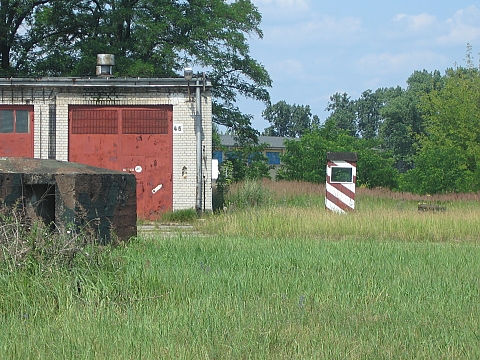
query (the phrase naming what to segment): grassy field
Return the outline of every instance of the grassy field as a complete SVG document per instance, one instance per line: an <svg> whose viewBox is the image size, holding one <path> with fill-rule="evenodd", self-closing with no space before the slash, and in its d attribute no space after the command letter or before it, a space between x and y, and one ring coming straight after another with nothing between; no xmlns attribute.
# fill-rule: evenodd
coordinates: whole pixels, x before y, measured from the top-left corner
<svg viewBox="0 0 480 360"><path fill-rule="evenodd" d="M480 203L476 195L433 197L424 198L380 190L359 189L355 213L337 215L326 212L323 207L324 188L302 183L266 183L232 189L232 200L226 211L194 223L194 233L183 230L172 236L163 236L153 232L143 235L124 246L103 249L94 259L79 256L73 266L57 268L34 263L22 270L3 266L0 275L0 359L476 359L480 358L480 236L479 221ZM417 206L422 200L448 207L444 213L418 213ZM261 197L260 206L250 207L248 202ZM232 201L247 197L244 205Z"/></svg>

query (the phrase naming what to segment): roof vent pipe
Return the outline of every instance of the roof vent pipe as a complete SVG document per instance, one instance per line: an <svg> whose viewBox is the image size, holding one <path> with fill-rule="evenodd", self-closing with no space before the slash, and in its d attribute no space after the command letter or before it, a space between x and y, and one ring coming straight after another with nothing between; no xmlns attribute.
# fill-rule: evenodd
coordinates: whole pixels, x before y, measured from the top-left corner
<svg viewBox="0 0 480 360"><path fill-rule="evenodd" d="M114 55L110 54L98 54L97 57L96 75L99 76L111 76L112 74L112 69L115 64L115 59Z"/></svg>

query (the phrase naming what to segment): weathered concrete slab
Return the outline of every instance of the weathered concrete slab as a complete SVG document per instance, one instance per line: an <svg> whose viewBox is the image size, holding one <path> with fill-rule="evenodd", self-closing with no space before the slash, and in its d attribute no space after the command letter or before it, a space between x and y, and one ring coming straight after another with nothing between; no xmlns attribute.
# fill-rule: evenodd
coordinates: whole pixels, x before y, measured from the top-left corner
<svg viewBox="0 0 480 360"><path fill-rule="evenodd" d="M95 231L99 241L103 243L111 241L113 233L123 242L136 234L136 223L137 219L136 208L136 180L134 175L126 173L69 162L51 160L24 158L8 158L2 157L0 161L0 203L10 206L17 204L30 208L48 224L54 222L56 226L61 227L74 226L78 229L88 226Z"/></svg>

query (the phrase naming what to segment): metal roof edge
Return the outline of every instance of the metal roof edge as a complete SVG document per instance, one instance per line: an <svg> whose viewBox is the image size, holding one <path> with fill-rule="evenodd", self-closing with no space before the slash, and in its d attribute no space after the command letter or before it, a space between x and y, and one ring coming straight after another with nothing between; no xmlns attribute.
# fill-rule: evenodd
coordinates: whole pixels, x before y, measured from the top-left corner
<svg viewBox="0 0 480 360"><path fill-rule="evenodd" d="M0 78L0 86L21 86L34 87L38 86L47 87L103 87L107 86L120 87L189 87L196 88L196 79L189 82L183 78L145 78L107 77L52 77L30 78L11 78ZM211 81L205 80L205 87L211 88ZM203 81L201 80L199 86L204 86Z"/></svg>

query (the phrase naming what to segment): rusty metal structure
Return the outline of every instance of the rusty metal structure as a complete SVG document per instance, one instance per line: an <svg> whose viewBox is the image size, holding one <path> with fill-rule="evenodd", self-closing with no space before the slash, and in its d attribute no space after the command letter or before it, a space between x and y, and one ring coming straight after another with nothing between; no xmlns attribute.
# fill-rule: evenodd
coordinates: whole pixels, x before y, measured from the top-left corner
<svg viewBox="0 0 480 360"><path fill-rule="evenodd" d="M173 164L172 155L173 151L172 122L173 106L125 106L121 107L111 106L70 106L69 111L70 124L69 133L69 161L110 169L114 169L124 172L134 174L137 180L137 212L142 217L153 219L159 214L173 208L172 195L173 191L172 182Z"/></svg>
<svg viewBox="0 0 480 360"><path fill-rule="evenodd" d="M4 206L22 206L31 210L48 225L53 223L59 228L72 226L78 230L87 227L95 233L100 243L109 243L114 235L120 240L127 240L136 235L137 231L136 223L137 219L136 208L136 180L135 175L76 163L51 160L45 160L26 158L0 158L0 203Z"/></svg>

